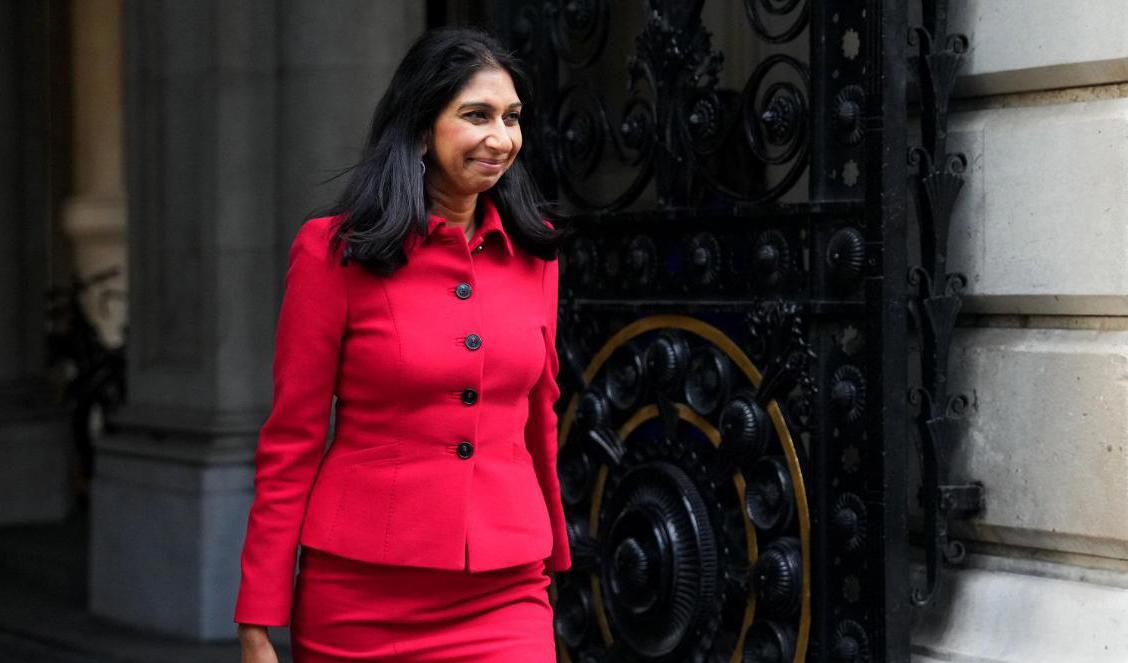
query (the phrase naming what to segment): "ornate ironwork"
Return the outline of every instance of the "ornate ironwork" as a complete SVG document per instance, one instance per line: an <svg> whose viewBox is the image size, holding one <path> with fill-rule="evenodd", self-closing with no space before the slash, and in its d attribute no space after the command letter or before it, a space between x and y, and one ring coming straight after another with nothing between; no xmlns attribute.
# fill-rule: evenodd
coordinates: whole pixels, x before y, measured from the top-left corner
<svg viewBox="0 0 1128 663"><path fill-rule="evenodd" d="M760 61L741 91L720 88L719 75L725 60L700 22L701 3L649 1L644 25L625 68L629 95L615 113L609 100L588 80L570 81L557 92L543 136L554 181L567 200L580 209L606 213L620 210L636 202L651 183L661 206L692 205L713 197L748 203L772 202L793 188L807 168L809 76L807 64L787 53L775 53ZM605 50L611 12L607 2L546 3L541 14L559 59L576 70L590 68ZM808 0L749 0L745 5L750 23L771 43L789 43L807 28ZM632 173L613 191L597 198L591 184L608 179L605 158ZM762 177L734 179L723 165L735 161L751 163ZM533 30L529 10L525 10L518 36L527 49ZM765 15L789 21L780 33L771 32Z"/></svg>
<svg viewBox="0 0 1128 663"><path fill-rule="evenodd" d="M801 320L790 306L768 302L738 340L695 318L684 316L647 316L626 325L600 348L584 371L585 390L574 394L562 419L561 471L563 492L572 520L573 545L580 553L573 569L582 578L558 592L557 629L567 646L591 656L611 656L610 660L700 660L736 649L757 609L793 636L787 645L804 652L810 627L810 518L800 453L793 426L775 396L803 390L805 360L776 362L764 373L740 347L753 347L753 334L773 340L770 345L806 357ZM623 399L624 381L631 396Z"/></svg>
<svg viewBox="0 0 1128 663"><path fill-rule="evenodd" d="M533 69L540 95L523 120L543 185L572 211L572 237L561 258L560 334L562 401L559 470L575 565L552 583L561 662L897 661L908 659L908 563L902 450L906 445L905 183L904 144L905 16L898 0L834 3L827 0L744 0L722 8L739 21L752 62L733 63L722 35L712 34L705 0L499 0L504 32ZM738 63L741 80L725 71Z"/></svg>
<svg viewBox="0 0 1128 663"><path fill-rule="evenodd" d="M948 385L948 353L961 302L960 293L966 284L965 275L947 272L946 262L951 215L956 200L963 186L966 155L946 153L948 104L959 68L969 45L966 36L946 33L947 0L922 0L924 24L911 28L909 43L918 53L909 59L920 90L921 144L910 151L910 163L915 171L911 179L920 239L920 264L910 269L909 282L914 291L908 303L920 341L921 384L913 389L909 399L917 407L916 426L920 450L922 481L920 499L924 513L926 575L925 586L912 589L912 602L920 607L929 603L941 589L943 562L957 563L964 558L964 546L948 536L948 519L973 517L983 508L984 496L981 484L953 484L949 466L950 452L958 441L951 425L968 404L965 396L951 394Z"/></svg>

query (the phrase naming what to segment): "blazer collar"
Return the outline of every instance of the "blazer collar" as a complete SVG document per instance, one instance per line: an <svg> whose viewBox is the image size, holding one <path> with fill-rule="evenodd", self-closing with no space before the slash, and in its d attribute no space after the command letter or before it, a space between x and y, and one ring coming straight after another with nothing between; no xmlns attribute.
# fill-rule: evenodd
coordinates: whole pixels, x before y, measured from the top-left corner
<svg viewBox="0 0 1128 663"><path fill-rule="evenodd" d="M480 235L483 243L488 236L495 233L501 236L502 243L508 255L513 257L514 251L511 240L505 230L496 207L488 196L482 195L482 201L485 206L483 217L480 226L476 231L476 235ZM438 227L447 222L445 218L433 214L429 216L426 232L428 239Z"/></svg>

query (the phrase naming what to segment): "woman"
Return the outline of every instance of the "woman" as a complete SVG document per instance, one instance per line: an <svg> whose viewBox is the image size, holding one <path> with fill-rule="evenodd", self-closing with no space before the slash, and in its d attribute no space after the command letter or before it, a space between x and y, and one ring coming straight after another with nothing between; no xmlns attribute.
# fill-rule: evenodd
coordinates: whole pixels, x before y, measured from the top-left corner
<svg viewBox="0 0 1128 663"><path fill-rule="evenodd" d="M556 328L558 231L543 220L535 187L522 165L520 114L529 89L514 60L495 40L477 30L445 29L426 33L407 53L375 111L366 151L332 214L305 222L293 243L276 340L274 405L259 437L254 495L242 560L242 579L236 611L244 662L276 661L266 627L289 624L297 663L340 661L546 662L555 660L547 573L569 569L570 557L556 471ZM337 396L333 442L323 455L333 395ZM299 543L301 551L296 587L293 574Z"/></svg>

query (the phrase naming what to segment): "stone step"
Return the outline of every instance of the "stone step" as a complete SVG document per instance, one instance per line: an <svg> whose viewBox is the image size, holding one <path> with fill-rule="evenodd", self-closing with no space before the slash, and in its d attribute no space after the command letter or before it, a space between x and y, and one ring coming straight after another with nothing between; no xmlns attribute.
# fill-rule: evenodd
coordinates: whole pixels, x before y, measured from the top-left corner
<svg viewBox="0 0 1128 663"><path fill-rule="evenodd" d="M918 614L913 635L913 663L1111 663L1128 661L1128 631L1125 627L1124 616L1128 610L1128 588L1083 580L1086 573L1078 567L1061 566L1063 577L1045 577L1053 572L1051 568L1029 569L1008 568L1010 560L1003 559L989 562L994 568L968 568L950 572L948 591L936 604ZM979 561L973 555L969 563L975 566Z"/></svg>

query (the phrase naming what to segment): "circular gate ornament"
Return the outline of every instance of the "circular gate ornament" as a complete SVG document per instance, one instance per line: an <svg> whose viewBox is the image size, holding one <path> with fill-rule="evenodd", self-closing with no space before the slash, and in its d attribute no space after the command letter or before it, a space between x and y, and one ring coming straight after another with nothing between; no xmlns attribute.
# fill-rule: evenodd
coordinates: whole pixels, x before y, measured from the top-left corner
<svg viewBox="0 0 1128 663"><path fill-rule="evenodd" d="M559 464L573 552L573 569L558 576L553 589L561 663L587 660L742 661L804 661L810 629L810 518L799 454L780 403L760 400L761 372L739 345L721 330L693 317L672 315L640 318L611 336L595 354L581 377L585 387L572 396L561 420Z"/></svg>

